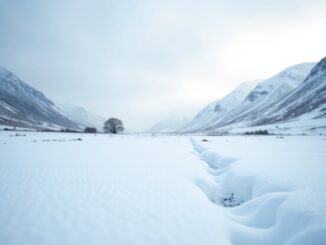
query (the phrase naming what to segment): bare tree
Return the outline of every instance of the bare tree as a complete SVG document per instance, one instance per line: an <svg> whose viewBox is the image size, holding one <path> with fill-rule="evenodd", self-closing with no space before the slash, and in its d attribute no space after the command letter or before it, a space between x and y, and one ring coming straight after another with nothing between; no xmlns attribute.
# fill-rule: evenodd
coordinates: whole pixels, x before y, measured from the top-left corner
<svg viewBox="0 0 326 245"><path fill-rule="evenodd" d="M122 121L116 118L111 118L106 121L105 121L103 129L105 131L103 132L116 134L123 131L124 131L124 129Z"/></svg>

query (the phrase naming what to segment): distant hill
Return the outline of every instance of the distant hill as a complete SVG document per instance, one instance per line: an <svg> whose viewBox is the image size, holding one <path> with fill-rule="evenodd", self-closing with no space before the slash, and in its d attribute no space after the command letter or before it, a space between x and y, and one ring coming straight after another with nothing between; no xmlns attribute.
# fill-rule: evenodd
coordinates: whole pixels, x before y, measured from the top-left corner
<svg viewBox="0 0 326 245"><path fill-rule="evenodd" d="M65 114L67 116L75 122L81 127L85 128L86 127L93 127L97 128L98 131L102 131L103 126L106 119L105 118L88 111L85 109L83 107L67 103L59 103L57 102L56 104Z"/></svg>
<svg viewBox="0 0 326 245"><path fill-rule="evenodd" d="M219 100L213 102L207 106L201 111L199 112L197 116L181 129L182 132L194 132L204 130L210 126L210 125L215 123L219 120L225 115L241 104L241 103L255 87L258 82L244 82L235 89L225 97Z"/></svg>
<svg viewBox="0 0 326 245"><path fill-rule="evenodd" d="M183 127L189 122L189 118L181 116L172 116L160 121L153 126L150 130L150 132L165 133L171 133L175 132L179 130Z"/></svg>

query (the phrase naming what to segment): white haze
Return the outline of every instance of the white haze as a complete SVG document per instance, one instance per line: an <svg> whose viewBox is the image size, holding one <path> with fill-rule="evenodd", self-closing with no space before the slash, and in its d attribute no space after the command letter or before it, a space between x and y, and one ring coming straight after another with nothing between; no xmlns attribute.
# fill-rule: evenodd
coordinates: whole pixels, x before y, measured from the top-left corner
<svg viewBox="0 0 326 245"><path fill-rule="evenodd" d="M326 34L324 30L326 25L326 1L288 0L262 1L254 0L225 2L208 0L200 1L134 1L130 0L114 1L99 0L95 1L44 1L40 0L28 1L0 1L0 65L12 71L29 84L40 90L53 100L77 104L105 117L114 116L122 118L129 130L144 130L163 118L178 114L190 117L210 102L225 95L241 82L269 77L289 66L299 63L317 61L326 55Z"/></svg>

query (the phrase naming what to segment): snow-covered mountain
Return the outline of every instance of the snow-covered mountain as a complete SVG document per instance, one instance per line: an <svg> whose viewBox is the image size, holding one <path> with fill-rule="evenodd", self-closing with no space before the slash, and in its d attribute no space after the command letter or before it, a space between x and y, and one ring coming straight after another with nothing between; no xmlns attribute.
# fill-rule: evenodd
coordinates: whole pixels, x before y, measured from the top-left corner
<svg viewBox="0 0 326 245"><path fill-rule="evenodd" d="M88 111L82 107L68 103L58 103L57 101L56 105L71 119L82 127L84 128L87 127L93 127L97 128L98 131L101 131L103 127L104 123L106 119L105 118Z"/></svg>
<svg viewBox="0 0 326 245"><path fill-rule="evenodd" d="M186 126L181 129L181 132L192 132L199 131L203 129L207 128L212 124L213 124L221 118L227 113L239 105L248 95L256 85L259 81L255 81L251 82L244 82L235 89L225 97L219 100L213 102L207 106L201 111L200 111L194 119L189 122Z"/></svg>
<svg viewBox="0 0 326 245"><path fill-rule="evenodd" d="M304 124L306 128L322 127L326 127L326 57L317 64L315 63L306 63L293 66L266 80L261 81L255 86L243 88L243 84L221 100L215 101L206 107L189 123L180 132L197 132L232 131L239 129L247 130L248 127L256 127L264 126L265 129L274 129L281 124L287 129L294 127L300 128ZM271 126L266 128L266 124ZM272 124L278 124L277 126Z"/></svg>
<svg viewBox="0 0 326 245"><path fill-rule="evenodd" d="M64 128L75 129L79 129L79 126L74 122L65 116L63 112L54 105L54 103L47 98L39 91L25 83L19 78L11 72L3 68L0 68L0 124L21 127L40 129L50 128L55 129Z"/></svg>
<svg viewBox="0 0 326 245"><path fill-rule="evenodd" d="M168 133L177 132L189 122L189 118L188 118L184 116L172 116L170 117L160 121L153 126L150 130L150 132L157 133Z"/></svg>
<svg viewBox="0 0 326 245"><path fill-rule="evenodd" d="M319 119L323 119L323 126L326 127L326 57L316 64L304 81L294 90L285 97L278 101L269 108L266 108L263 118L255 122L256 125L267 124L286 121L287 122L299 121L300 120L309 121L313 124Z"/></svg>
<svg viewBox="0 0 326 245"><path fill-rule="evenodd" d="M290 93L300 85L308 75L316 63L304 63L298 65L292 66L284 70L278 74L270 78L259 83L247 96L242 103L218 120L210 127L206 130L213 130L213 129L225 126L233 125L233 127L244 126L250 126L253 122L261 119L266 108L270 108L272 104L283 98Z"/></svg>

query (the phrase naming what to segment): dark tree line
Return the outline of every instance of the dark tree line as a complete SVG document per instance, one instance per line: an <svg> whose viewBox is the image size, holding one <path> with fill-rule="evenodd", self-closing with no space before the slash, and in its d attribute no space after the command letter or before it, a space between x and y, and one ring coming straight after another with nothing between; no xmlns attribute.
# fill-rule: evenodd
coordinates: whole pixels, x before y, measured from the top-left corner
<svg viewBox="0 0 326 245"><path fill-rule="evenodd" d="M269 134L268 130L257 130L255 131L246 132L243 134L248 135L269 135Z"/></svg>
<svg viewBox="0 0 326 245"><path fill-rule="evenodd" d="M84 133L97 133L97 129L93 127L87 127L84 129Z"/></svg>

